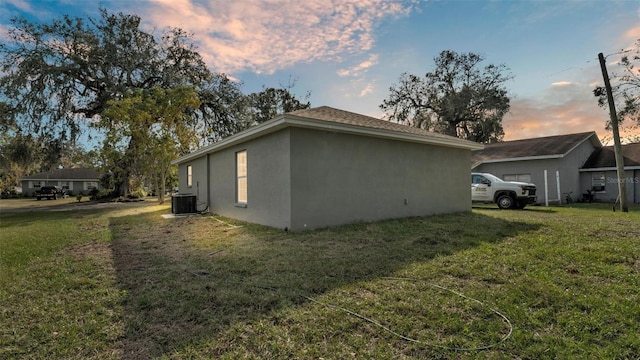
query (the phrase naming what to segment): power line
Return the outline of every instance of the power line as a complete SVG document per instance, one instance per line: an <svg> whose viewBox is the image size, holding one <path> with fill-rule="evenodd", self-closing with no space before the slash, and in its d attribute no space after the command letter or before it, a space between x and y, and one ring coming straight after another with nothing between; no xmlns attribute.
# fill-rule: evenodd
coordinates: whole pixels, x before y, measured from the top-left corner
<svg viewBox="0 0 640 360"><path fill-rule="evenodd" d="M548 78L568 71L575 70L584 70L584 67L571 66L564 69L548 75L543 77L544 78ZM611 53L605 56L605 60L608 56L615 55L616 55L628 53L633 51L633 49L629 49L625 50L623 49L617 52ZM598 60L597 58L593 58L584 62L584 64L588 64L594 62Z"/></svg>

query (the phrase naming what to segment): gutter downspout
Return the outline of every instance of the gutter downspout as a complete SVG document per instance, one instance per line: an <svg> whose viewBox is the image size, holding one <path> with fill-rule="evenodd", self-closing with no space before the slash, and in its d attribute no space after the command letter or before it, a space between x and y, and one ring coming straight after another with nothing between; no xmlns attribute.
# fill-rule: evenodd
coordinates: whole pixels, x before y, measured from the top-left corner
<svg viewBox="0 0 640 360"><path fill-rule="evenodd" d="M210 155L208 152L206 155L206 182L207 180L206 187L206 209L210 212L211 212L210 203L210 189L211 185L210 174Z"/></svg>

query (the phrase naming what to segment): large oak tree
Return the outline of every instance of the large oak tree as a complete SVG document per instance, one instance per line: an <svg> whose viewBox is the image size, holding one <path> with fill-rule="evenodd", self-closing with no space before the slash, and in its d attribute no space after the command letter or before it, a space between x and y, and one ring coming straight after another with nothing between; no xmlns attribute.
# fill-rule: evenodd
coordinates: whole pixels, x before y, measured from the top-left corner
<svg viewBox="0 0 640 360"><path fill-rule="evenodd" d="M14 27L9 31L9 40L0 45L0 100L13 116L3 123L11 121L19 126L16 132L36 137L41 144L62 144L75 140L83 129L88 129L88 124L98 125L97 130L110 131L117 124L109 124L114 118L102 118L110 101L119 100L137 90L170 89L186 85L195 89L201 99L200 107L191 113L204 130L198 133L203 144L235 132L244 101L239 90L239 84L229 81L226 76L209 71L188 35L180 29L173 28L158 36L144 30L141 25L141 18L135 15L111 14L102 8L100 19L73 18L66 15L49 23L35 24L23 18L12 19ZM45 146L54 158L60 146Z"/></svg>
<svg viewBox="0 0 640 360"><path fill-rule="evenodd" d="M144 30L140 16L119 13L114 15L101 8L99 19L64 16L49 23L33 23L23 18L15 18L6 40L0 46L0 128L10 133L9 140L29 139L37 148L46 150L44 168L59 166L62 155L81 133L96 134L105 139L102 154L105 170L120 174L114 178L121 195L129 193L129 178L142 170L141 162L163 159L160 166L146 166L147 171L162 168L166 174L167 159L219 140L280 113L310 107L290 94L291 87L284 89L269 88L246 96L240 91L241 83L230 80L226 75L211 72L206 66L189 35L179 28L171 28L160 35ZM185 94L191 88L186 106L180 102L178 94ZM149 158L142 155L153 153L152 149L162 155ZM160 108L173 114L167 117L157 112ZM189 133L188 137L176 135L178 132ZM162 107L168 103L173 104L173 108Z"/></svg>
<svg viewBox="0 0 640 360"><path fill-rule="evenodd" d="M506 65L483 65L484 57L473 53L460 54L453 51L443 51L435 60L435 69L421 77L412 74L404 73L400 76L399 82L391 87L389 96L379 107L386 112L389 120L481 143L488 143L500 141L504 135L502 119L510 108L508 92L504 84L513 77Z"/></svg>

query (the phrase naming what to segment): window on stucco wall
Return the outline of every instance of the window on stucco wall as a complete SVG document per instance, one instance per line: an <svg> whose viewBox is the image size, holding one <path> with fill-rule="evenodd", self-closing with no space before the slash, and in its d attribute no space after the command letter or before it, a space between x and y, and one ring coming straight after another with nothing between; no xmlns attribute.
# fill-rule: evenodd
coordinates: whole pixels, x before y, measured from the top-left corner
<svg viewBox="0 0 640 360"><path fill-rule="evenodd" d="M531 175L529 174L507 174L509 175L504 175L503 180L508 181L513 181L530 183L531 181Z"/></svg>
<svg viewBox="0 0 640 360"><path fill-rule="evenodd" d="M88 190L97 189L98 185L98 182L92 181L87 181L83 182L83 190Z"/></svg>
<svg viewBox="0 0 640 360"><path fill-rule="evenodd" d="M187 168L187 186L190 187L192 186L193 182L193 172L192 165L188 165Z"/></svg>
<svg viewBox="0 0 640 360"><path fill-rule="evenodd" d="M59 181L59 187L65 190L73 190L72 182L68 181Z"/></svg>
<svg viewBox="0 0 640 360"><path fill-rule="evenodd" d="M592 191L599 192L605 191L605 173L603 172L594 172L591 179L592 181Z"/></svg>
<svg viewBox="0 0 640 360"><path fill-rule="evenodd" d="M247 177L248 173L247 164L247 151L245 150L236 153L236 201L238 204L245 205L247 204Z"/></svg>

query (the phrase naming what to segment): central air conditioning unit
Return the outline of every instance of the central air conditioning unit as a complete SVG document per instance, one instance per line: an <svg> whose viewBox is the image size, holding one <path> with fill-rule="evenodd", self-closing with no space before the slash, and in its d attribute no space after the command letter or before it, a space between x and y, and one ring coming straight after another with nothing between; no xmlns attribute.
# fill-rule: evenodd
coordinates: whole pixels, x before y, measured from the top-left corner
<svg viewBox="0 0 640 360"><path fill-rule="evenodd" d="M190 214L197 213L196 206L196 195L188 194L176 194L172 196L171 206L171 210L172 214Z"/></svg>

